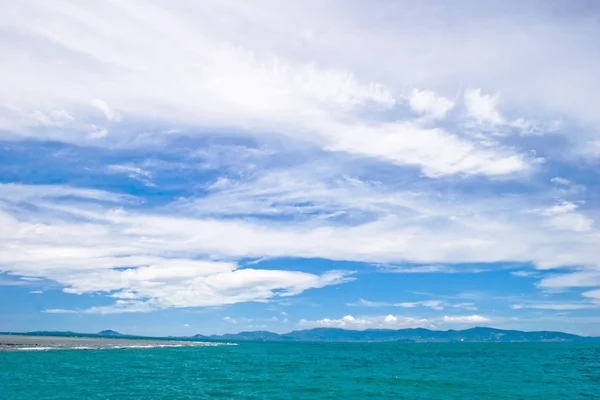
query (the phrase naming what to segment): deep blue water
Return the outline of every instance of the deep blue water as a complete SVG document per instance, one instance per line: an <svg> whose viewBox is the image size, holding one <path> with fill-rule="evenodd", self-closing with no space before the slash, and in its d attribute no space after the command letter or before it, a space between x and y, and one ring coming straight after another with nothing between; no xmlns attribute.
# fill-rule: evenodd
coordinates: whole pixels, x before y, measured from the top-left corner
<svg viewBox="0 0 600 400"><path fill-rule="evenodd" d="M471 344L283 343L240 343L239 346L138 349L25 351L0 353L0 400L83 399L106 400L125 399L443 399L600 399L600 344L531 343L527 344Z"/></svg>

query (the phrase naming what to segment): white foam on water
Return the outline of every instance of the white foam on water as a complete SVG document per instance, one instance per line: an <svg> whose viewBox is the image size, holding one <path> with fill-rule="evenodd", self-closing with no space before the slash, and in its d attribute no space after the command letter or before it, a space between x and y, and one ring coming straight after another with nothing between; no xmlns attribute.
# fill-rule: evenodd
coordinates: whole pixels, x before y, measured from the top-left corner
<svg viewBox="0 0 600 400"><path fill-rule="evenodd" d="M193 344L163 344L141 345L121 345L106 347L104 348L115 349L131 349L154 348L169 348L192 347L202 347L225 346L237 346L237 343L221 343L199 342L193 342Z"/></svg>
<svg viewBox="0 0 600 400"><path fill-rule="evenodd" d="M16 347L15 350L26 351L35 351L58 350L93 350L116 349L140 349L163 348L199 347L230 346L237 346L237 343L225 343L203 342L189 342L185 343L161 344L146 344L148 345L136 344L129 345L125 344L100 346L75 346L71 347L67 346L59 346L47 347L43 346L29 347Z"/></svg>

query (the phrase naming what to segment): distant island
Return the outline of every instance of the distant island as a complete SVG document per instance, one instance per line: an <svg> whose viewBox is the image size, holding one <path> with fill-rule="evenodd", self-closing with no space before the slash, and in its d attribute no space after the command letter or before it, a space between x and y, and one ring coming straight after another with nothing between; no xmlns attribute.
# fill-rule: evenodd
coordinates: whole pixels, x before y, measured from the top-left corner
<svg viewBox="0 0 600 400"><path fill-rule="evenodd" d="M514 330L506 330L483 327L477 327L463 330L452 330L440 331L421 328L416 328L395 330L381 329L349 330L334 328L318 328L303 330L298 330L282 334L265 331L253 331L231 334L215 335L173 336L159 339L180 340L227 341L262 341L285 342L386 342L429 343L482 342L491 343L540 342L578 342L583 343L600 342L600 337L590 337L560 332L546 331L540 331L530 332ZM85 333L42 331L19 333L6 332L1 334L13 334L26 335L113 338L144 338L144 336L122 334L112 330L104 330L97 333ZM158 339L157 337L145 337L147 338Z"/></svg>

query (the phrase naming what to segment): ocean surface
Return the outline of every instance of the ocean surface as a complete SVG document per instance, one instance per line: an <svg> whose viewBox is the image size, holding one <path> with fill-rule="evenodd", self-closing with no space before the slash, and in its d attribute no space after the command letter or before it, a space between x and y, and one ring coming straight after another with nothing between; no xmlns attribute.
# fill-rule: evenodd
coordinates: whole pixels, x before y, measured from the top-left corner
<svg viewBox="0 0 600 400"><path fill-rule="evenodd" d="M0 353L0 400L84 399L105 400L128 399L467 399L600 399L600 344L532 343L497 344L476 343L472 344L314 343L265 343L243 342L236 346L87 350L16 351Z"/></svg>

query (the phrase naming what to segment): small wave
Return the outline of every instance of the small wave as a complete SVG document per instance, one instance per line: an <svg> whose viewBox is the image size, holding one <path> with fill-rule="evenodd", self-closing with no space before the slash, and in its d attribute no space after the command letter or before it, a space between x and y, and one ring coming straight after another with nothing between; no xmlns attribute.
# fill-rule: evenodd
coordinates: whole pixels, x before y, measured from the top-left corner
<svg viewBox="0 0 600 400"><path fill-rule="evenodd" d="M222 342L218 343L210 342L192 342L190 343L186 343L160 344L156 343L152 344L130 344L132 345L124 344L113 345L95 346L66 346L62 345L49 347L45 346L27 347L15 347L14 350L25 351L35 351L58 350L96 350L119 349L141 349L164 348L180 348L184 347L188 348L197 347L233 346L237 346L237 343L226 343Z"/></svg>
<svg viewBox="0 0 600 400"><path fill-rule="evenodd" d="M126 345L122 346L113 346L107 347L105 348L116 349L136 349L153 348L174 347L181 347L181 345Z"/></svg>
<svg viewBox="0 0 600 400"><path fill-rule="evenodd" d="M214 343L202 342L204 343L184 344L162 344L140 345L119 345L104 347L102 348L109 349L135 349L158 348L180 348L184 347L188 348L199 347L229 346L237 346L237 343Z"/></svg>

